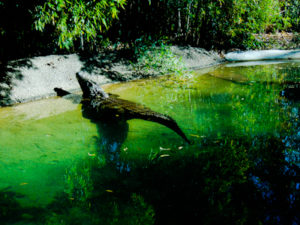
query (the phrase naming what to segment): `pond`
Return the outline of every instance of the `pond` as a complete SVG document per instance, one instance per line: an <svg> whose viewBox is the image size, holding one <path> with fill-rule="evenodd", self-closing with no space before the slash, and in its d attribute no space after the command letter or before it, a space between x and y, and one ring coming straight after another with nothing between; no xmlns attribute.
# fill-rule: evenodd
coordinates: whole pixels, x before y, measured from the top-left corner
<svg viewBox="0 0 300 225"><path fill-rule="evenodd" d="M300 61L282 61L280 62L260 62L227 64L188 73L184 75L166 76L144 80L105 85L105 90L124 99L143 104L155 111L168 115L175 119L192 144L187 143L173 131L157 123L141 120L130 120L126 123L115 123L111 125L95 123L82 116L81 105L67 98L53 98L0 109L0 224L7 224L160 224L299 224L300 182L300 139L299 116Z"/></svg>

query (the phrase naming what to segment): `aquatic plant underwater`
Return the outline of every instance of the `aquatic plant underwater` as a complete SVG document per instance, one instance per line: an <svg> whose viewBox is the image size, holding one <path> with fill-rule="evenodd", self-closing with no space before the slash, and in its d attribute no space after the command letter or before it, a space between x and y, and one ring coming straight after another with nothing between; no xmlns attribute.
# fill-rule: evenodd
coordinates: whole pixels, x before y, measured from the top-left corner
<svg viewBox="0 0 300 225"><path fill-rule="evenodd" d="M193 143L189 145L171 130L158 124L140 120L128 121L121 130L126 130L126 136L116 128L120 125L99 127L96 123L82 117L81 106L66 99L55 99L56 104L66 110L62 112L55 112L53 100L43 105L45 101L40 101L41 108L49 110L48 114L34 118L33 110L39 104L30 105L27 115L26 104L13 108L0 109L0 117L1 132L0 154L1 160L0 222L4 224L25 223L38 224L276 224L299 224L298 210L299 206L299 98L297 94L299 87L299 62L246 66L231 64L199 71L188 77L170 76L109 85L104 87L105 91L118 95L122 98L149 106L154 110L172 116Z"/></svg>

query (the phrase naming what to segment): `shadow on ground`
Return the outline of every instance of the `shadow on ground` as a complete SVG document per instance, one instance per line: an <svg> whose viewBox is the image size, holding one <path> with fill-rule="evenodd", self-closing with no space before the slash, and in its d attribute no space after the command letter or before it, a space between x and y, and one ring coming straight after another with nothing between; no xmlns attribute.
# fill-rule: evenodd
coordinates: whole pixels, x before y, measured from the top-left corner
<svg viewBox="0 0 300 225"><path fill-rule="evenodd" d="M143 78L147 78L154 75L152 74L148 74L135 72L132 68L132 64L135 60L133 56L132 50L123 49L117 51L107 50L99 54L80 53L79 57L81 62L83 62L83 66L81 70L88 73L93 74L97 74L105 76L113 81L125 81Z"/></svg>
<svg viewBox="0 0 300 225"><path fill-rule="evenodd" d="M11 105L13 102L11 98L11 93L14 86L14 80L23 80L24 76L21 72L21 68L29 68L33 67L32 62L28 59L24 59L20 60L7 62L1 62L0 60L0 106L2 106Z"/></svg>

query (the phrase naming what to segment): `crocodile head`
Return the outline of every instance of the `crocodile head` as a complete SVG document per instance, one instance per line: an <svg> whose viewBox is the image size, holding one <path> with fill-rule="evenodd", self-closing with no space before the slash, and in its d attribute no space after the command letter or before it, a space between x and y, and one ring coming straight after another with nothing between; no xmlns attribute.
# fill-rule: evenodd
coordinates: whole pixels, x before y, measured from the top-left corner
<svg viewBox="0 0 300 225"><path fill-rule="evenodd" d="M80 73L76 73L76 77L82 90L83 94L83 98L96 98L94 97L108 98L109 96L101 87L94 82L83 77Z"/></svg>

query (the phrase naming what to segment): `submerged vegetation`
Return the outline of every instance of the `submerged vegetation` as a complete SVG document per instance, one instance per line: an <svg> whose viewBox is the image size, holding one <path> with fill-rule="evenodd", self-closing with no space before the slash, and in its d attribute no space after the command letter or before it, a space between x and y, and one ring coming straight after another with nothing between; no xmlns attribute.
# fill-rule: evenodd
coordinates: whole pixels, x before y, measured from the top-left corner
<svg viewBox="0 0 300 225"><path fill-rule="evenodd" d="M167 224L179 225L186 224L230 224L237 225L256 224L273 225L298 224L300 220L298 213L300 200L299 165L299 97L297 93L299 81L299 62L286 63L244 67L238 63L208 69L205 73L200 71L183 80L178 76L166 76L145 80L114 84L106 88L109 92L117 93L123 98L149 105L158 111L168 113L176 119L193 143L189 146L174 133L160 125L138 120L133 120L123 126L108 126L82 118L80 106L69 111L37 119L18 114L22 109L7 108L7 111L0 111L0 125L6 124L1 130L0 154L2 158L0 180L0 222L4 224L46 224L50 225L63 224L69 225L92 224L138 225ZM68 105L66 101L60 107ZM122 129L126 131L126 135L122 134Z"/></svg>
<svg viewBox="0 0 300 225"><path fill-rule="evenodd" d="M187 76L167 76L132 82L114 84L106 88L125 99L150 106L158 112L172 115L193 143L189 145L163 126L139 120L120 120L120 114L112 114L114 123L110 123L88 120L82 116L82 105L63 99L57 106L52 98L51 107L46 104L27 106L1 108L0 114L0 224L93 225L101 224L116 225L143 225L224 224L241 225L256 224L271 225L300 224L299 210L300 206L299 91L300 63L291 61L287 64L283 63L245 67L241 64L231 64L192 73ZM300 0L294 0L104 0L0 0L0 81L8 82L0 91L6 91L0 103L7 98L12 88L10 78L4 75L15 66L7 67L6 62L10 60L40 55L80 52L81 59L104 50L120 51L136 74L173 73L182 75L186 68L181 59L172 50L171 45L189 45L217 50L228 50L232 48L255 49L268 47L264 39L276 34L292 33L293 38L300 40ZM108 59L100 60L104 71L119 58L107 63ZM91 67L99 65L96 57L85 61ZM23 67L34 67L25 60L16 62ZM23 75L14 71L21 81ZM60 107L62 111L53 108Z"/></svg>

